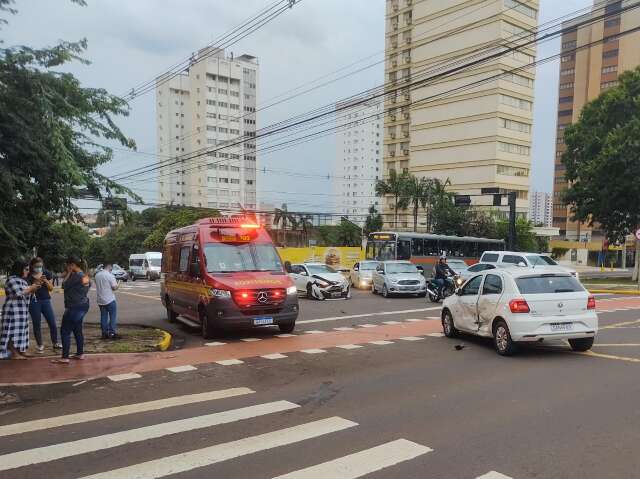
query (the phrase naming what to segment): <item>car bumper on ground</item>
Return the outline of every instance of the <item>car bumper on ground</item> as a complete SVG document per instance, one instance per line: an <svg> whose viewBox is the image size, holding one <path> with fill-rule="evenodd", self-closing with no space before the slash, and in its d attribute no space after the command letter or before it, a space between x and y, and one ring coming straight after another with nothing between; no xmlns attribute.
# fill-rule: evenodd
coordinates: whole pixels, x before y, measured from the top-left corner
<svg viewBox="0 0 640 479"><path fill-rule="evenodd" d="M589 337L594 337L598 331L598 316L594 313L589 315L569 316L563 316L548 318L534 318L513 320L509 326L512 339L517 342L533 342L575 339Z"/></svg>
<svg viewBox="0 0 640 479"><path fill-rule="evenodd" d="M215 322L216 327L227 329L242 329L273 325L285 325L294 322L297 318L299 310L297 295L288 295L284 302L278 306L254 308L242 308L236 304L234 300L230 298L217 298L206 306L206 312L208 317Z"/></svg>

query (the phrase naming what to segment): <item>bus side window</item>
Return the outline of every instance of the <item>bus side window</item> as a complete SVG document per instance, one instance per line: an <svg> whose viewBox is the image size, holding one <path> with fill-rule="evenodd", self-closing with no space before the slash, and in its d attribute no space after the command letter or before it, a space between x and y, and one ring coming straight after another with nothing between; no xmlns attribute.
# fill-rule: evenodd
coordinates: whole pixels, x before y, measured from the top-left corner
<svg viewBox="0 0 640 479"><path fill-rule="evenodd" d="M437 240L431 239L426 239L424 243L424 250L425 256L438 256L438 244Z"/></svg>
<svg viewBox="0 0 640 479"><path fill-rule="evenodd" d="M410 241L412 241L412 256L425 256L424 248L423 243L423 239L419 238L414 238Z"/></svg>
<svg viewBox="0 0 640 479"><path fill-rule="evenodd" d="M463 246L463 255L464 257L473 258L477 257L477 249L478 244L475 242L464 242L462 246Z"/></svg>
<svg viewBox="0 0 640 479"><path fill-rule="evenodd" d="M398 240L397 253L397 260L409 260L411 257L411 239L407 240L401 239L403 240Z"/></svg>

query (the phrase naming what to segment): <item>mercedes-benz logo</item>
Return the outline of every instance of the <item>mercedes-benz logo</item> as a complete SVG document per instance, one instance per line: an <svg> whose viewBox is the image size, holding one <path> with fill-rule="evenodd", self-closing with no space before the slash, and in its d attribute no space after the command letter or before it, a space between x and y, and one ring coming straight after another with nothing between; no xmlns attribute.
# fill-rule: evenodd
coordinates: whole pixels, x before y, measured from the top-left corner
<svg viewBox="0 0 640 479"><path fill-rule="evenodd" d="M266 303L268 300L268 293L264 291L260 291L257 295L257 301L260 303Z"/></svg>
<svg viewBox="0 0 640 479"><path fill-rule="evenodd" d="M557 305L559 309L562 309L564 306L565 305L561 302L560 301Z"/></svg>

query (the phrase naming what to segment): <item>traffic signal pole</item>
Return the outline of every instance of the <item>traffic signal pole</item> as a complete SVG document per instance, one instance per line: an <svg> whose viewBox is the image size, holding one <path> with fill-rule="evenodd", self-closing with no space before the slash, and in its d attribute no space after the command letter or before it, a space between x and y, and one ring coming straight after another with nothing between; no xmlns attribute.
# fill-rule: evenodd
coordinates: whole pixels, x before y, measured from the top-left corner
<svg viewBox="0 0 640 479"><path fill-rule="evenodd" d="M507 195L508 199L509 213L508 238L509 246L509 250L514 251L516 250L517 241L516 220L516 198L517 200L516 192L509 192Z"/></svg>

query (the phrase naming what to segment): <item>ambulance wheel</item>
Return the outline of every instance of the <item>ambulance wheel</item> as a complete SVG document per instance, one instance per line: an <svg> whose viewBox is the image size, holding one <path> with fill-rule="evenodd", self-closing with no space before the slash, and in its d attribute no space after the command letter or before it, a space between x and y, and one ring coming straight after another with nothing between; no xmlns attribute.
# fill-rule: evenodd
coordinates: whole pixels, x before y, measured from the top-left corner
<svg viewBox="0 0 640 479"><path fill-rule="evenodd" d="M289 334L293 332L295 328L295 321L290 321L292 322L282 323L278 325L278 326L281 333Z"/></svg>
<svg viewBox="0 0 640 479"><path fill-rule="evenodd" d="M199 314L201 325L202 331L202 335L204 339L213 339L220 334L220 329L216 327L214 321L210 318L208 316L204 308L201 307L199 310Z"/></svg>

